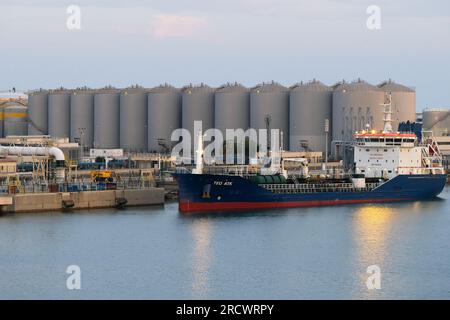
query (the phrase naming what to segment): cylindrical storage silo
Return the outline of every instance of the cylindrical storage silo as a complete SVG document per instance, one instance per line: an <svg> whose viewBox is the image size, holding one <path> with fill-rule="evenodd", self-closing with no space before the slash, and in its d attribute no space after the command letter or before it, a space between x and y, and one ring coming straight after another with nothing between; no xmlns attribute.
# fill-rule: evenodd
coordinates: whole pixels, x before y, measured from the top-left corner
<svg viewBox="0 0 450 320"><path fill-rule="evenodd" d="M151 152L165 153L170 152L171 149L176 142L171 142L171 134L176 129L181 128L181 94L180 90L166 84L152 89L148 92L148 151Z"/></svg>
<svg viewBox="0 0 450 320"><path fill-rule="evenodd" d="M7 105L10 102L6 101L0 101L0 137L4 137L4 110Z"/></svg>
<svg viewBox="0 0 450 320"><path fill-rule="evenodd" d="M378 87L382 90L387 94L391 94L392 100L391 99L392 107L392 129L397 132L399 123L409 121L414 123L416 116L416 94L414 89L405 86L394 82L392 80L388 80L388 81L381 83Z"/></svg>
<svg viewBox="0 0 450 320"><path fill-rule="evenodd" d="M244 131L248 129L250 124L250 94L249 90L240 84L235 83L233 84L226 84L218 88L215 93L215 105L214 110L215 124L215 128L221 131L225 141L226 137L226 129L243 129Z"/></svg>
<svg viewBox="0 0 450 320"><path fill-rule="evenodd" d="M264 83L251 89L250 98L250 127L257 130L262 129L277 129L281 131L283 135L283 148L287 149L289 145L289 92L287 88L274 82L269 83Z"/></svg>
<svg viewBox="0 0 450 320"><path fill-rule="evenodd" d="M40 90L38 91L30 92L28 95L28 135L48 135L48 91L44 90Z"/></svg>
<svg viewBox="0 0 450 320"><path fill-rule="evenodd" d="M28 121L27 106L25 106L15 102L10 102L4 105L4 137L11 136L22 136L27 135L28 130L27 125L28 127Z"/></svg>
<svg viewBox="0 0 450 320"><path fill-rule="evenodd" d="M147 140L148 132L147 123L148 119L147 110L147 91L142 88L136 87L132 87L123 90L120 95L120 147L126 151L131 152L145 152L147 149Z"/></svg>
<svg viewBox="0 0 450 320"><path fill-rule="evenodd" d="M48 101L48 133L51 137L58 138L70 138L70 90L55 90L49 92Z"/></svg>
<svg viewBox="0 0 450 320"><path fill-rule="evenodd" d="M94 148L105 149L113 149L120 148L120 95L120 91L112 88L105 88L95 92L94 99L94 139L93 144Z"/></svg>
<svg viewBox="0 0 450 320"><path fill-rule="evenodd" d="M201 121L203 134L206 130L214 127L214 89L206 85L202 84L199 86L187 86L182 89L182 127L188 130L191 135L192 143L192 149L194 152L194 142L198 132L194 132L194 121Z"/></svg>
<svg viewBox="0 0 450 320"><path fill-rule="evenodd" d="M93 147L94 133L94 91L86 89L82 89L80 90L76 90L72 92L70 102L70 141L73 142L77 141L81 146L89 148Z"/></svg>
<svg viewBox="0 0 450 320"><path fill-rule="evenodd" d="M332 89L318 81L313 81L305 84L301 83L294 86L290 89L289 108L289 131L290 151L301 151L308 150L325 152L330 150L331 135L332 99ZM325 123L328 119L328 135L325 131Z"/></svg>
<svg viewBox="0 0 450 320"><path fill-rule="evenodd" d="M423 118L423 127L422 125L424 131L432 131L434 136L446 136L449 134L450 122L450 109L428 108L422 112Z"/></svg>
<svg viewBox="0 0 450 320"><path fill-rule="evenodd" d="M332 138L334 147L333 151L335 155L342 156L342 147L347 142L352 141L355 131L367 130L373 130L380 131L384 129L384 108L382 105L386 99L383 91L377 87L361 80L350 83L343 82L335 87L333 92L332 111Z"/></svg>

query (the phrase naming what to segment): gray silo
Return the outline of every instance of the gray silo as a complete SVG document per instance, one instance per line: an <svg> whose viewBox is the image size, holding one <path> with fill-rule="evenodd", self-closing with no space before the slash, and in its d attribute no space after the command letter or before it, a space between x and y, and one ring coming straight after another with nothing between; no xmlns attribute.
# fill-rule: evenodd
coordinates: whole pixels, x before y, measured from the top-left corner
<svg viewBox="0 0 450 320"><path fill-rule="evenodd" d="M319 81L314 80L305 84L301 83L293 86L290 91L289 108L289 131L290 151L302 151L307 150L320 151L325 154L326 149L330 152L331 132L325 133L325 123L328 118L328 127L331 127L332 113L332 92L331 88L323 84Z"/></svg>
<svg viewBox="0 0 450 320"><path fill-rule="evenodd" d="M63 89L57 89L49 92L48 101L48 133L51 137L58 138L70 138L70 97L71 91Z"/></svg>
<svg viewBox="0 0 450 320"><path fill-rule="evenodd" d="M389 80L380 84L378 87L388 94L391 93L392 99L392 113L393 111L392 120L392 128L396 131L400 122L405 122L407 121L414 122L416 118L416 95L415 90L406 86L396 83L391 80Z"/></svg>
<svg viewBox="0 0 450 320"><path fill-rule="evenodd" d="M28 130L27 126L28 122L27 106L25 106L16 102L9 102L4 105L4 137L11 136L22 136L27 135Z"/></svg>
<svg viewBox="0 0 450 320"><path fill-rule="evenodd" d="M94 139L93 144L94 148L107 149L113 149L120 148L120 92L119 90L111 88L104 88L95 92L94 99Z"/></svg>
<svg viewBox="0 0 450 320"><path fill-rule="evenodd" d="M273 81L270 83L263 83L251 89L250 98L250 128L257 129L266 129L268 124L269 129L279 129L283 135L283 148L287 149L289 145L289 89Z"/></svg>
<svg viewBox="0 0 450 320"><path fill-rule="evenodd" d="M93 147L94 133L94 91L84 88L75 90L72 92L70 100L70 141L73 142L77 141L84 147L90 148Z"/></svg>
<svg viewBox="0 0 450 320"><path fill-rule="evenodd" d="M126 151L131 152L143 152L147 151L147 140L148 132L147 123L148 119L147 110L147 92L144 88L137 87L132 87L122 90L120 97L120 147Z"/></svg>
<svg viewBox="0 0 450 320"><path fill-rule="evenodd" d="M48 135L48 91L40 89L42 90L31 92L28 95L28 135Z"/></svg>
<svg viewBox="0 0 450 320"><path fill-rule="evenodd" d="M250 90L238 83L230 84L228 83L218 88L215 93L215 105L214 110L215 124L215 128L221 130L225 140L226 138L226 129L243 129L244 131L248 129L250 124Z"/></svg>
<svg viewBox="0 0 450 320"><path fill-rule="evenodd" d="M354 132L367 129L381 131L384 127L384 109L381 105L385 100L385 93L379 88L359 79L351 83L342 82L334 87L332 107L332 137L334 148L332 147L334 154L338 156L342 156L343 146L346 142L352 141Z"/></svg>
<svg viewBox="0 0 450 320"><path fill-rule="evenodd" d="M190 132L192 140L192 143L194 143L196 135L194 131L194 121L201 121L203 133L208 129L214 127L214 89L206 85L202 84L198 86L194 86L190 85L183 88L182 91L182 127Z"/></svg>
<svg viewBox="0 0 450 320"><path fill-rule="evenodd" d="M449 135L450 123L450 110L442 108L427 108L422 112L423 118L423 130L428 131L432 131L434 136L445 136Z"/></svg>
<svg viewBox="0 0 450 320"><path fill-rule="evenodd" d="M154 152L165 153L170 151L174 144L171 140L171 134L176 129L181 128L181 94L180 90L166 84L152 89L148 92L148 152Z"/></svg>

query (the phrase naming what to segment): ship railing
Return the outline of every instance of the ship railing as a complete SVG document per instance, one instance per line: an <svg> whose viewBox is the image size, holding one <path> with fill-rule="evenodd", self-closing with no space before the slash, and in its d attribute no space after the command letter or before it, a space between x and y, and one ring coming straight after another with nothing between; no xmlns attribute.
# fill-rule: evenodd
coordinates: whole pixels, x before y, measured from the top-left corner
<svg viewBox="0 0 450 320"><path fill-rule="evenodd" d="M205 174L222 175L243 176L247 176L256 175L259 171L255 168L254 168L247 166L210 166L212 167L207 167L203 168L203 173Z"/></svg>
<svg viewBox="0 0 450 320"><path fill-rule="evenodd" d="M260 186L272 192L277 193L307 193L330 192L357 192L370 191L376 188L380 183L366 183L365 187L356 187L351 183L336 183L334 184L260 184Z"/></svg>

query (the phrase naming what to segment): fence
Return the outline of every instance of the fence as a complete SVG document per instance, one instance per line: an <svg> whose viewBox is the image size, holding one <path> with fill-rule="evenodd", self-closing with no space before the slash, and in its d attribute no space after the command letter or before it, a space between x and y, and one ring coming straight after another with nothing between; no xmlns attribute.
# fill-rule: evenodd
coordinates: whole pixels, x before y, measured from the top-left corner
<svg viewBox="0 0 450 320"><path fill-rule="evenodd" d="M10 184L0 184L0 194L32 193L73 192L93 191L110 190L140 189L148 189L155 186L155 182L145 180L138 178L128 178L113 182L83 182L85 181L66 183L46 183L25 182Z"/></svg>

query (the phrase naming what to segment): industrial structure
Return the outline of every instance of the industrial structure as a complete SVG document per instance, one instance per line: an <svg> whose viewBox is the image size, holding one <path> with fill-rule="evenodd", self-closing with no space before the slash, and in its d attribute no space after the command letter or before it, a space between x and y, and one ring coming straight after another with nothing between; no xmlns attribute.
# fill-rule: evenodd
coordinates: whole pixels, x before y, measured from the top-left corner
<svg viewBox="0 0 450 320"><path fill-rule="evenodd" d="M91 148L93 147L94 135L94 91L87 88L83 88L72 91L70 98L70 142L79 142L82 147Z"/></svg>
<svg viewBox="0 0 450 320"><path fill-rule="evenodd" d="M222 132L224 139L226 138L226 129L243 129L244 131L248 129L250 125L250 90L236 82L232 84L228 83L218 88L215 93L214 114L214 127Z"/></svg>
<svg viewBox="0 0 450 320"><path fill-rule="evenodd" d="M392 122L395 129L400 122L416 121L415 106L415 89L388 80L374 86L358 78L355 82L341 82L329 87L316 80L297 84L287 88L275 82L263 83L249 89L236 82L225 84L216 89L203 84L197 85L191 84L180 89L165 84L149 89L135 85L125 89L117 89L110 86L99 89L78 88L74 89L41 89L28 92L28 101L0 100L0 132L2 136L45 135L55 138L68 138L87 149L122 149L127 153L168 153L177 141L171 141L171 133L178 128L187 129L195 142L194 121L201 121L203 132L212 127L221 130L225 139L226 129L280 129L283 134L283 149L293 151L318 151L337 159L344 157L343 150L350 144L356 131L369 130L382 130L384 121L383 105L388 94L392 96ZM423 114L424 130L432 128L434 135L447 135L449 125L447 109L437 110L425 110Z"/></svg>
<svg viewBox="0 0 450 320"><path fill-rule="evenodd" d="M384 115L382 105L386 103L387 96L390 96L392 100L392 125L396 128L401 121L414 121L416 117L415 110L415 94L414 90L390 81L384 82L378 86L374 86L360 79L356 81L351 83L343 81L334 86L332 102L332 128L333 153L335 157L345 157L345 151L348 144L353 140L353 136L356 131L370 130L381 131L384 125Z"/></svg>
<svg viewBox="0 0 450 320"><path fill-rule="evenodd" d="M148 141L147 137L148 131L147 124L148 126L147 103L147 90L138 86L133 86L123 90L120 94L120 148L121 148L129 152L146 152Z"/></svg>
<svg viewBox="0 0 450 320"><path fill-rule="evenodd" d="M52 137L61 138L70 137L70 112L71 90L67 90L63 88L58 89L49 91L48 102L48 134Z"/></svg>
<svg viewBox="0 0 450 320"><path fill-rule="evenodd" d="M28 93L28 121L29 119L28 128L28 135L48 135L48 91L40 89L40 90L33 91Z"/></svg>
<svg viewBox="0 0 450 320"><path fill-rule="evenodd" d="M289 144L289 89L273 81L272 82L260 84L251 89L250 98L250 127L257 130L260 129L278 129L284 137L282 141L284 149L288 148Z"/></svg>
<svg viewBox="0 0 450 320"><path fill-rule="evenodd" d="M148 93L148 152L169 153L174 143L171 140L172 132L176 129L181 128L181 113L182 103L180 90L177 89L167 84L165 84L151 89Z"/></svg>
<svg viewBox="0 0 450 320"><path fill-rule="evenodd" d="M289 107L289 139L290 143L289 148L290 151L298 151L309 150L320 151L324 154L330 150L331 134L330 129L330 125L332 117L332 89L318 81L314 80L307 83L302 83L294 85L290 90Z"/></svg>
<svg viewBox="0 0 450 320"><path fill-rule="evenodd" d="M120 91L111 87L106 87L95 92L94 99L94 138L93 143L95 148L115 149L120 147Z"/></svg>

